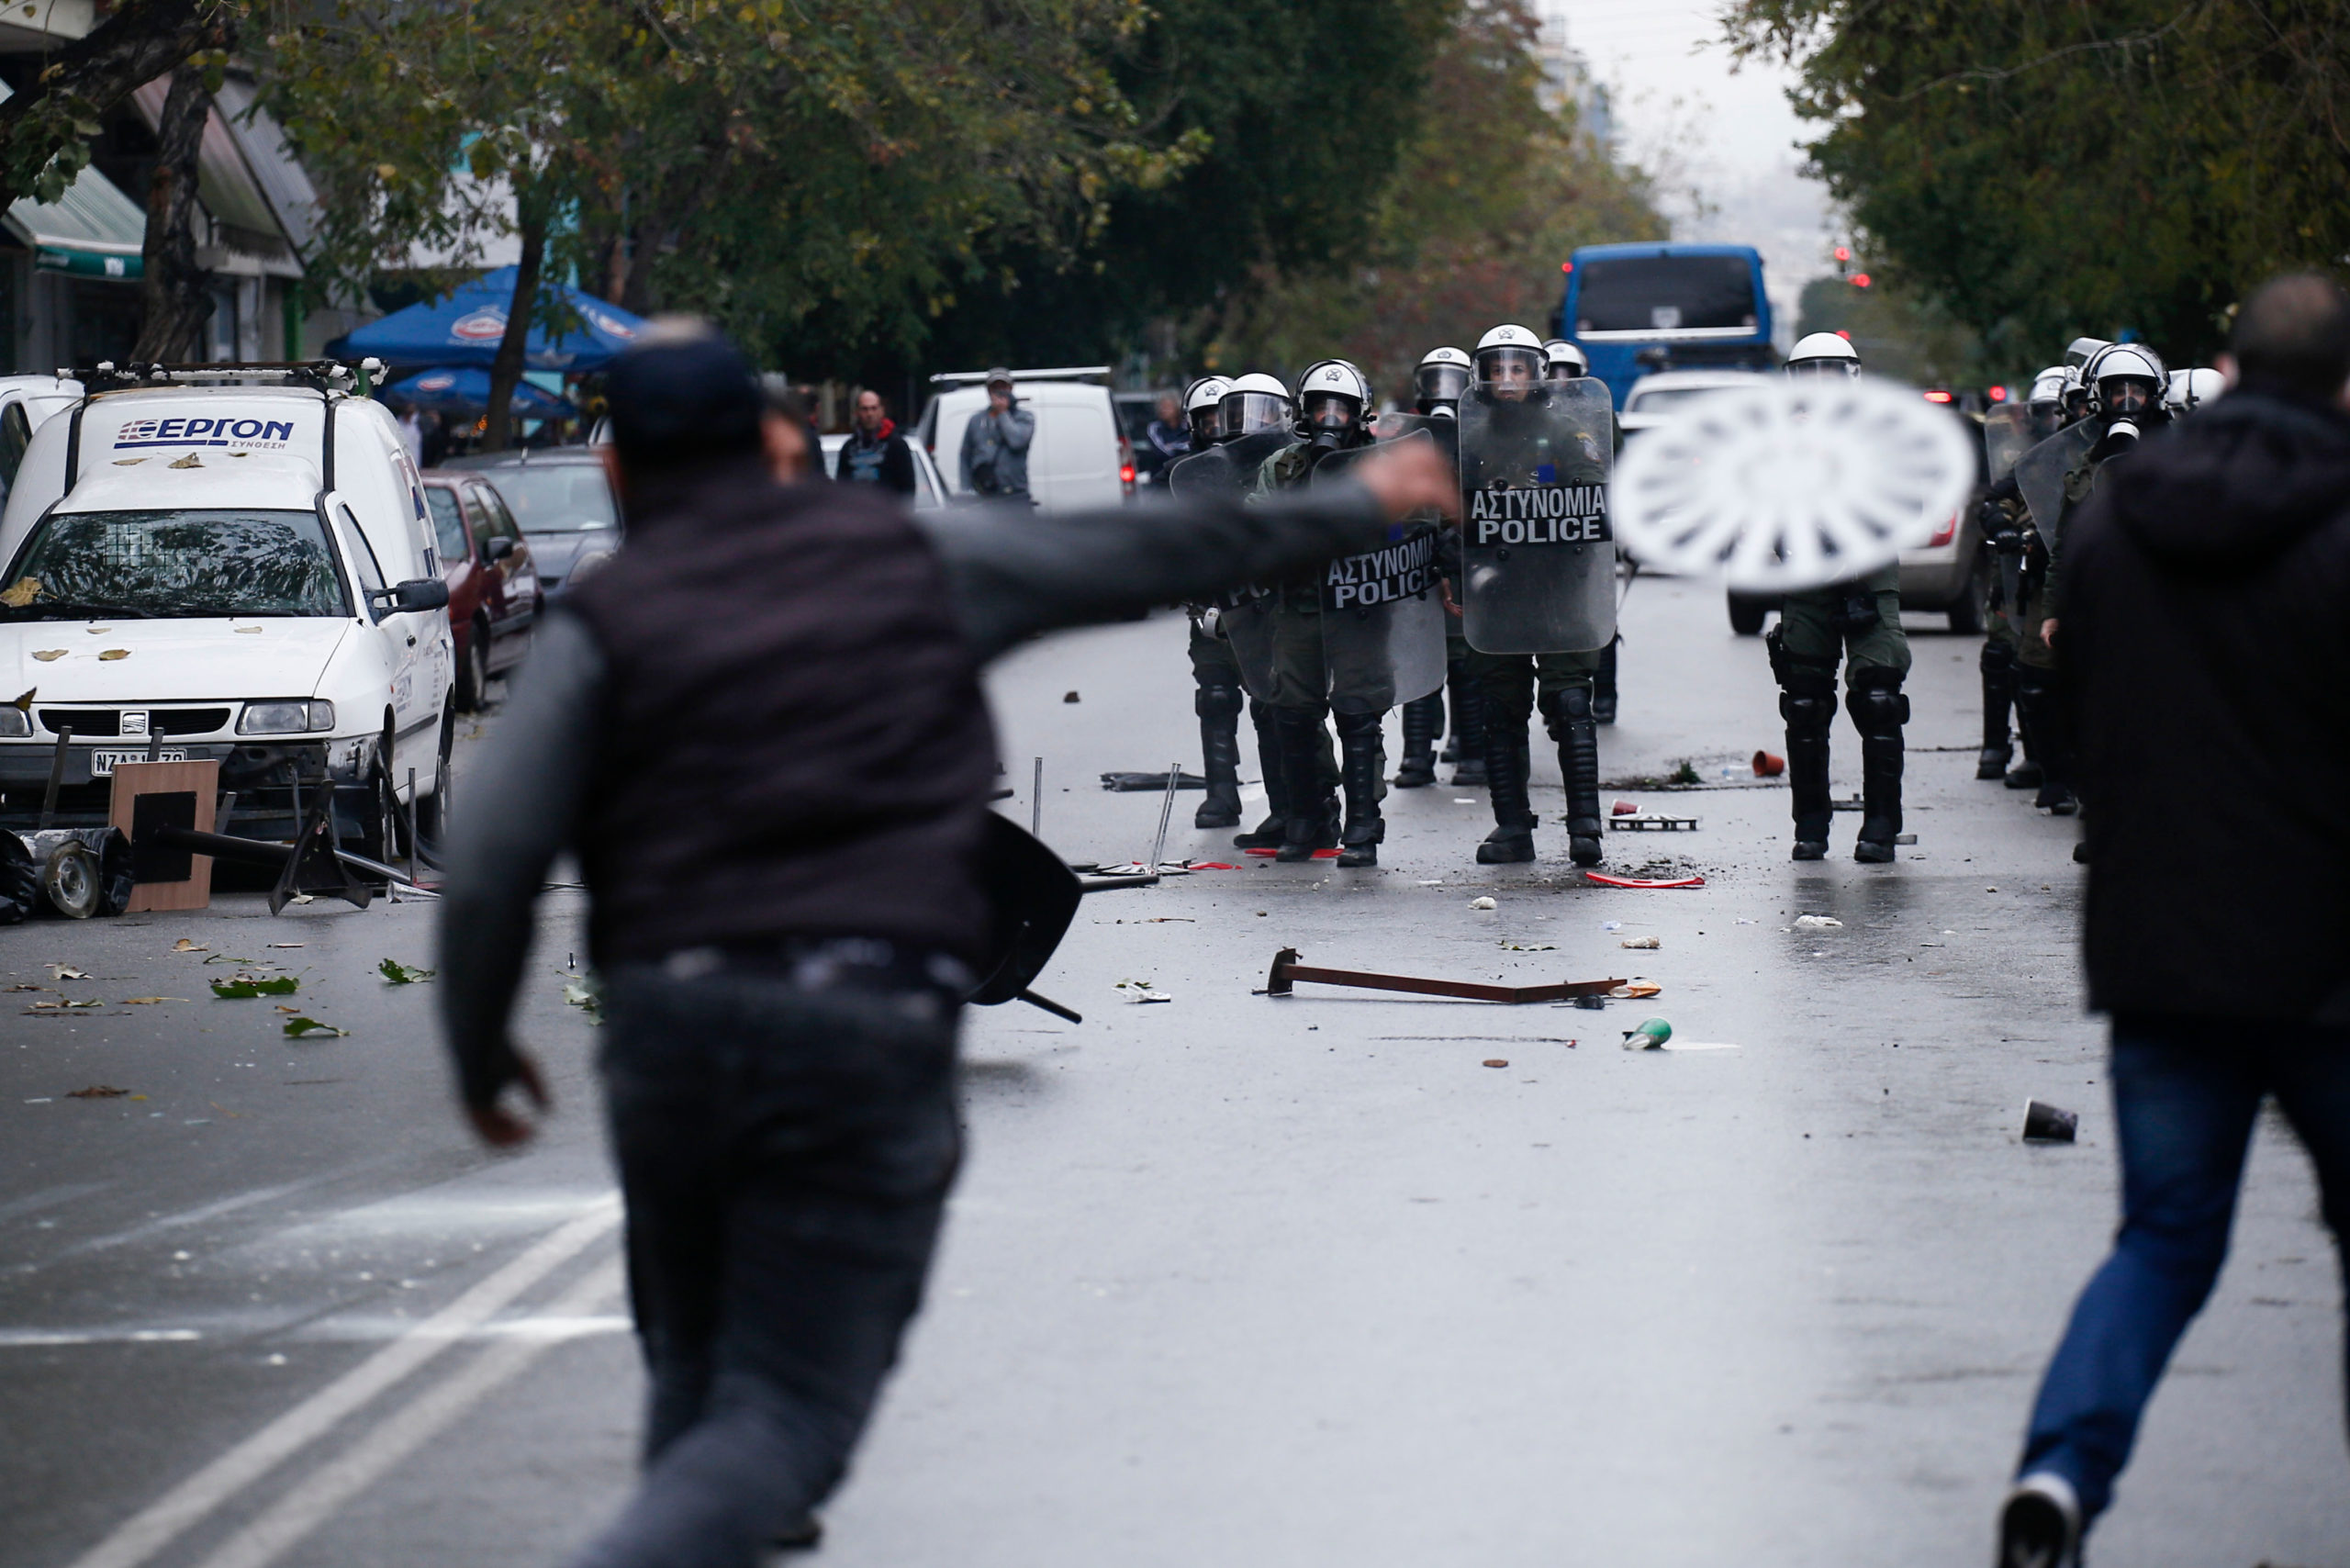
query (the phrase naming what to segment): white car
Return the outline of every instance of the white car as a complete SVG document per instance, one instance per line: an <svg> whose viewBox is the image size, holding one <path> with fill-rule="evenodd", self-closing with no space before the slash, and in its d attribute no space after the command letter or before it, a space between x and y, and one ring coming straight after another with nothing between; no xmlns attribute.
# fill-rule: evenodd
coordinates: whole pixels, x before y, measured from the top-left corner
<svg viewBox="0 0 2350 1568"><path fill-rule="evenodd" d="M948 503L946 487L935 464L919 440L909 437L907 442L915 472L915 489L908 503L915 510L923 511L944 509ZM828 475L834 473L838 465L838 453L850 438L845 433L820 436L823 472Z"/></svg>
<svg viewBox="0 0 2350 1568"><path fill-rule="evenodd" d="M1109 387L1087 377L1107 374L1107 367L1086 367L1073 370L1013 372L1015 399L1036 417L1036 428L1027 458L1030 494L1040 510L1061 510L1115 506L1133 498L1135 476L1130 449L1120 431ZM932 398L920 421L917 440L926 448L950 496L966 496L960 461L965 426L989 404L981 375L955 374L932 378L944 388Z"/></svg>
<svg viewBox="0 0 2350 1568"><path fill-rule="evenodd" d="M1627 442L1637 433L1658 425L1684 409L1688 403L1711 392L1752 386L1760 372L1693 370L1662 372L1638 378L1628 390L1617 418Z"/></svg>
<svg viewBox="0 0 2350 1568"><path fill-rule="evenodd" d="M403 803L414 801L421 836L437 837L453 722L453 650L436 547L417 472L384 405L281 372L278 384L104 385L35 431L0 518L0 685L22 697L0 707L0 789L10 814L39 805L62 749L61 823L105 820L107 774L122 760L218 759L221 790L237 795L227 834L283 840L330 778L346 844L384 859L396 851Z"/></svg>

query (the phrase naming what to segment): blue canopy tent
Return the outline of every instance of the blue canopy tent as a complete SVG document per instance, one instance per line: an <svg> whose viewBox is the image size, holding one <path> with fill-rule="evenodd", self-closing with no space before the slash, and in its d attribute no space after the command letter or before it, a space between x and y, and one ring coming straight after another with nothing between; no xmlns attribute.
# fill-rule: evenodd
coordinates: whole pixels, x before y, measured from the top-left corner
<svg viewBox="0 0 2350 1568"><path fill-rule="evenodd" d="M490 366L506 330L518 269L510 265L490 272L437 302L413 305L358 329L327 346L330 356L349 360L373 355L396 365ZM541 290L561 296L576 318L570 330L554 337L534 322L526 339L525 364L529 370L570 373L598 370L621 353L646 329L645 321L568 286L542 280Z"/></svg>
<svg viewBox="0 0 2350 1568"><path fill-rule="evenodd" d="M488 407L491 392L489 373L484 368L469 367L439 367L422 372L383 388L381 395L386 401L409 403L420 409L470 414L479 413ZM514 418L535 420L568 419L578 412L571 403L525 380L517 385L509 408Z"/></svg>

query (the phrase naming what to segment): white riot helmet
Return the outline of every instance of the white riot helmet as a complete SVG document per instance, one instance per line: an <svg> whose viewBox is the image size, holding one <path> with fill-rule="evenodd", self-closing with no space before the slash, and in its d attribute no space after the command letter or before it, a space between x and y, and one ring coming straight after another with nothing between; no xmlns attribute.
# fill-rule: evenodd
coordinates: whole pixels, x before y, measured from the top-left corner
<svg viewBox="0 0 2350 1568"><path fill-rule="evenodd" d="M2134 423L2146 417L2158 417L2169 377L2158 355L2151 348L2140 343L2111 343L2098 350L2084 365L2081 377L2090 390L2092 412L2116 421Z"/></svg>
<svg viewBox="0 0 2350 1568"><path fill-rule="evenodd" d="M1479 340L1474 357L1474 369L1478 383L1522 383L1529 386L1543 379L1547 360L1539 338L1528 328L1505 323L1493 328Z"/></svg>
<svg viewBox="0 0 2350 1568"><path fill-rule="evenodd" d="M1546 360L1546 375L1552 381L1568 381L1588 377L1590 374L1589 360L1579 346L1565 339L1552 339L1543 344Z"/></svg>
<svg viewBox="0 0 2350 1568"><path fill-rule="evenodd" d="M1814 376L1858 377L1863 371L1857 352L1846 338L1836 332L1823 331L1807 335L1795 345L1783 368L1789 379Z"/></svg>
<svg viewBox="0 0 2350 1568"><path fill-rule="evenodd" d="M1224 376L1209 375L1195 379L1184 390L1182 400L1187 424L1193 447L1203 449L1215 442L1221 401L1232 385Z"/></svg>
<svg viewBox="0 0 2350 1568"><path fill-rule="evenodd" d="M1303 440L1330 435L1340 444L1358 432L1365 431L1373 396L1369 382L1358 367L1342 359L1330 359L1311 365L1299 379L1295 398L1295 431Z"/></svg>
<svg viewBox="0 0 2350 1568"><path fill-rule="evenodd" d="M1416 367L1414 378L1414 398L1418 413L1427 414L1449 411L1455 407L1473 375L1473 364L1469 355L1456 347L1445 346L1430 350Z"/></svg>
<svg viewBox="0 0 2350 1568"><path fill-rule="evenodd" d="M1275 427L1287 427L1294 416L1294 406L1285 386L1276 378L1264 373L1249 373L1232 380L1220 401L1217 426L1218 440L1229 440Z"/></svg>
<svg viewBox="0 0 2350 1568"><path fill-rule="evenodd" d="M2031 431L2035 439L2043 439L2057 432L2066 423L2063 395L2067 384L2065 368L2059 365L2042 369L2033 377L2026 398Z"/></svg>
<svg viewBox="0 0 2350 1568"><path fill-rule="evenodd" d="M2110 341L2084 336L2076 338L2067 346L2064 358L2065 366L2077 370L2084 366L2102 349L2111 346Z"/></svg>
<svg viewBox="0 0 2350 1568"><path fill-rule="evenodd" d="M2197 367L2170 373L2165 405L2177 416L2189 413L2222 396L2227 388L2225 377L2215 368Z"/></svg>
<svg viewBox="0 0 2350 1568"><path fill-rule="evenodd" d="M2088 409L2089 390L2079 364L2068 364L2065 369L2065 378L2061 399L2067 425L2086 416Z"/></svg>

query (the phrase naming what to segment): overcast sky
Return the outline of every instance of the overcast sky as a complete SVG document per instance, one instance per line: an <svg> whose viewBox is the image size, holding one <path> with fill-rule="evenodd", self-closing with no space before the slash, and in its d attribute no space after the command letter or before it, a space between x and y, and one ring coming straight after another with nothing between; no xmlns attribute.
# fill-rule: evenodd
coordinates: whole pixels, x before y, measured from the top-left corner
<svg viewBox="0 0 2350 1568"><path fill-rule="evenodd" d="M1545 12L1565 17L1569 42L1584 56L1595 76L1613 89L1617 144L1634 161L1653 162L1661 146L1676 150L1684 185L1695 185L1713 211L1694 218L1684 201L1668 201L1676 238L1754 244L1762 253L1782 340L1792 331L1794 301L1805 282L1830 269L1831 215L1823 186L1800 175L1804 157L1795 145L1809 132L1783 96L1791 73L1776 65L1751 62L1733 73L1729 53L1718 45L1700 45L1718 33L1718 0L1537 0Z"/></svg>

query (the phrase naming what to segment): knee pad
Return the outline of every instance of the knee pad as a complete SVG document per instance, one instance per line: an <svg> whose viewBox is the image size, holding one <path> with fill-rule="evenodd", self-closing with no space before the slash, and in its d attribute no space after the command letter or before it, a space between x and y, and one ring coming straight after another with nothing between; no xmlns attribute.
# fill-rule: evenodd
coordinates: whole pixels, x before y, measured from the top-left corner
<svg viewBox="0 0 2350 1568"><path fill-rule="evenodd" d="M1909 704L1907 696L1896 689L1878 684L1849 687L1846 696L1847 710L1855 726L1865 738L1896 734L1909 720Z"/></svg>
<svg viewBox="0 0 2350 1568"><path fill-rule="evenodd" d="M1834 703L1832 693L1790 691L1783 692L1780 699L1780 710L1791 736L1826 736L1832 724Z"/></svg>
<svg viewBox="0 0 2350 1568"><path fill-rule="evenodd" d="M1243 709L1242 694L1237 689L1222 686L1200 686L1195 692L1195 714L1202 719L1237 720Z"/></svg>
<svg viewBox="0 0 2350 1568"><path fill-rule="evenodd" d="M1342 740L1365 734L1377 734L1382 730L1385 714L1382 712L1357 712L1333 711L1331 718L1337 734Z"/></svg>
<svg viewBox="0 0 2350 1568"><path fill-rule="evenodd" d="M2009 644L1997 639L1986 639L1983 644L1979 663L1980 669L1986 677L2012 672L2017 666L2014 650Z"/></svg>

